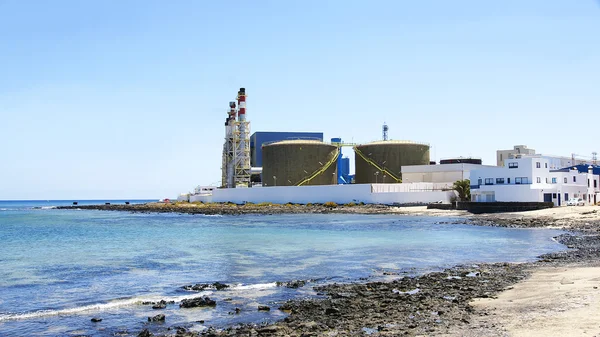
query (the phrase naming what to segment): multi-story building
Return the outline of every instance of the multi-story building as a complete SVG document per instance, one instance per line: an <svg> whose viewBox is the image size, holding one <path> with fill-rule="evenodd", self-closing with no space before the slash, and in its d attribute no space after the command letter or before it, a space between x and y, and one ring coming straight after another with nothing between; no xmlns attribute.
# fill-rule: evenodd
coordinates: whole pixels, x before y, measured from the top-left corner
<svg viewBox="0 0 600 337"><path fill-rule="evenodd" d="M600 199L600 172L594 173L596 168L589 166L587 171L581 172L576 168L569 168L557 170L550 169L550 160L544 156L530 155L505 160L504 167L484 167L470 172L472 202L491 202L495 201L512 202L552 202L558 206L563 205L571 198L581 198L588 204L596 204Z"/></svg>
<svg viewBox="0 0 600 337"><path fill-rule="evenodd" d="M535 155L535 149L530 149L525 145L516 145L510 150L497 150L497 166L503 167L506 159L513 158L518 155Z"/></svg>
<svg viewBox="0 0 600 337"><path fill-rule="evenodd" d="M510 159L519 158L525 156L536 155L535 149L530 149L525 145L515 145L512 150L496 150L497 166L504 166L506 160ZM569 157L563 156L547 155L537 154L542 156L548 160L548 165L551 170L556 170L564 168L569 166L585 164L586 160L582 159L578 159L573 156Z"/></svg>

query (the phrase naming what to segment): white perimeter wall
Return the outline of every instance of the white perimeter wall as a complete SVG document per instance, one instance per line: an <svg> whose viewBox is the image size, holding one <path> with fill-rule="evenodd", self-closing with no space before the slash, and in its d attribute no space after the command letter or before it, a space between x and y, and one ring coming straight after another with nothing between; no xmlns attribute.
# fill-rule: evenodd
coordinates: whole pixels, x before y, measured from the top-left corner
<svg viewBox="0 0 600 337"><path fill-rule="evenodd" d="M530 188L533 185L496 185L492 186L483 186L479 189L475 189L471 191L473 195L486 191L493 192L495 196L494 201L503 202L543 202L543 190L535 189ZM484 200L476 200L480 202Z"/></svg>
<svg viewBox="0 0 600 337"><path fill-rule="evenodd" d="M238 204L249 202L255 203L268 202L281 204L290 202L302 204L311 203L323 203L331 201L340 204L352 202L358 203L362 202L366 203L387 204L428 203L441 201L448 204L451 197L455 195L453 191L447 191L433 190L438 187L434 184L422 184L362 184L340 185L310 186L288 186L222 189L215 190L212 196L192 196L189 201L218 202L232 202Z"/></svg>

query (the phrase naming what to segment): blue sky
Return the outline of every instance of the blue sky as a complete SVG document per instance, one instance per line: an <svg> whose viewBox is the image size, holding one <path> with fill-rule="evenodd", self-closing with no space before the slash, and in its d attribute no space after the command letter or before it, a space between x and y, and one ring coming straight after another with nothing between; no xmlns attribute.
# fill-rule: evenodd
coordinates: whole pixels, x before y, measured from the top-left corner
<svg viewBox="0 0 600 337"><path fill-rule="evenodd" d="M591 156L591 152L600 150L600 97L597 92L600 75L600 7L597 1L540 0L304 1L38 1L0 0L0 199L169 198L199 185L218 182L226 109L239 87L246 87L252 131L324 131L326 138L341 137L346 141L365 142L380 139L382 122L389 124L391 138L431 143L434 159L457 156L480 156L486 164L495 164L495 151L523 143L545 154Z"/></svg>

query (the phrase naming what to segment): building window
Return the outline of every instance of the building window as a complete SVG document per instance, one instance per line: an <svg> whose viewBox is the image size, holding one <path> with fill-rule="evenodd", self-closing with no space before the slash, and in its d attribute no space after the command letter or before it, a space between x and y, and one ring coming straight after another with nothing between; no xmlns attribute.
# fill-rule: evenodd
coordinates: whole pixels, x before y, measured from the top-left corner
<svg viewBox="0 0 600 337"><path fill-rule="evenodd" d="M508 164L508 167L511 168L518 168L518 163L516 162L512 162Z"/></svg>
<svg viewBox="0 0 600 337"><path fill-rule="evenodd" d="M553 197L552 195L553 199L555 199L557 198L557 194L555 193L553 193Z"/></svg>
<svg viewBox="0 0 600 337"><path fill-rule="evenodd" d="M536 162L536 168L541 168L541 163L540 162Z"/></svg>
<svg viewBox="0 0 600 337"><path fill-rule="evenodd" d="M507 184L510 184L511 180L510 178L507 178Z"/></svg>
<svg viewBox="0 0 600 337"><path fill-rule="evenodd" d="M548 163L545 163L545 168L548 168Z"/></svg>
<svg viewBox="0 0 600 337"><path fill-rule="evenodd" d="M594 188L597 188L597 180L594 180Z"/></svg>
<svg viewBox="0 0 600 337"><path fill-rule="evenodd" d="M589 188L590 186L590 179L588 179L587 184Z"/></svg>
<svg viewBox="0 0 600 337"><path fill-rule="evenodd" d="M552 179L552 184L556 184L557 183L557 179L558 178L554 177Z"/></svg>
<svg viewBox="0 0 600 337"><path fill-rule="evenodd" d="M491 185L495 184L493 182L493 178L486 178L485 181L485 185Z"/></svg>
<svg viewBox="0 0 600 337"><path fill-rule="evenodd" d="M478 185L482 185L482 180L480 177L478 180Z"/></svg>
<svg viewBox="0 0 600 337"><path fill-rule="evenodd" d="M565 176L564 181L565 185L567 183L567 179Z"/></svg>
<svg viewBox="0 0 600 337"><path fill-rule="evenodd" d="M568 201L568 193L564 193L564 200L565 202Z"/></svg>
<svg viewBox="0 0 600 337"><path fill-rule="evenodd" d="M576 176L573 176L573 182L576 182Z"/></svg>
<svg viewBox="0 0 600 337"><path fill-rule="evenodd" d="M541 177L537 177L536 180L537 183L541 183Z"/></svg>
<svg viewBox="0 0 600 337"><path fill-rule="evenodd" d="M504 184L504 178L496 178L496 184Z"/></svg>
<svg viewBox="0 0 600 337"><path fill-rule="evenodd" d="M515 180L515 184L528 184L528 178L526 177L516 177Z"/></svg>

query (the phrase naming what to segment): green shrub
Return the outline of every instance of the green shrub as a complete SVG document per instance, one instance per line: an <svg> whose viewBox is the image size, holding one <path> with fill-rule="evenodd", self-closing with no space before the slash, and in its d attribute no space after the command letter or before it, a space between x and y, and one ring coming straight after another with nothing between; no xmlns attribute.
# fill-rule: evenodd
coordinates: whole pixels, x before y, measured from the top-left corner
<svg viewBox="0 0 600 337"><path fill-rule="evenodd" d="M348 202L350 203L347 203L343 206L352 207L353 207L357 205L357 204L353 202Z"/></svg>
<svg viewBox="0 0 600 337"><path fill-rule="evenodd" d="M334 208L338 206L337 203L333 202L329 201L331 202L327 202L323 204L323 206L331 208Z"/></svg>

